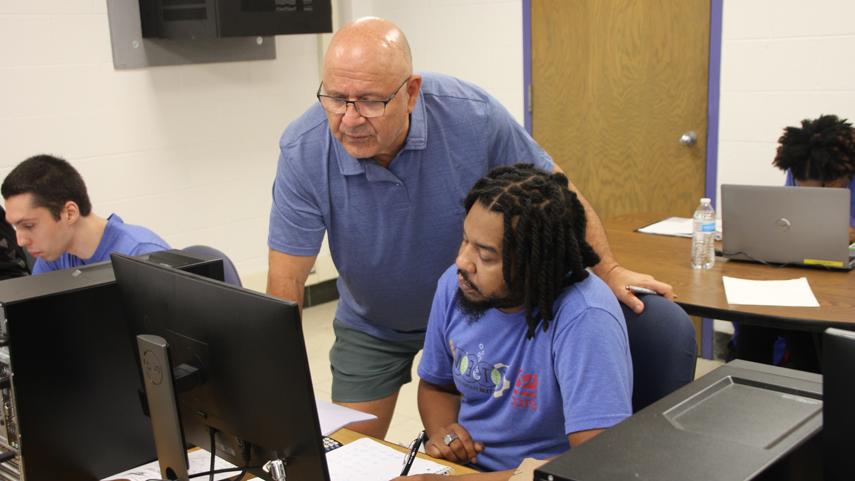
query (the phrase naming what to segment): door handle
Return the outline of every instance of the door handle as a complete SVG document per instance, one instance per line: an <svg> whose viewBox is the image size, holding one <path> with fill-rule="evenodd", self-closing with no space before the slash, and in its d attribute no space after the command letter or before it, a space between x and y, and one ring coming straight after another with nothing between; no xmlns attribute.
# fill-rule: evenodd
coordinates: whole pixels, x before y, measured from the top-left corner
<svg viewBox="0 0 855 481"><path fill-rule="evenodd" d="M697 140L697 135L695 131L689 131L682 134L679 140L680 144L688 147L696 144Z"/></svg>

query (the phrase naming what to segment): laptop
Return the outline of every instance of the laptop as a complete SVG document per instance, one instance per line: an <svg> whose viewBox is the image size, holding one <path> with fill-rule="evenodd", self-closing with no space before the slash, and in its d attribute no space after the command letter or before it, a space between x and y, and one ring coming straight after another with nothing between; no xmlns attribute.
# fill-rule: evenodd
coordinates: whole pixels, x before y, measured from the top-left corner
<svg viewBox="0 0 855 481"><path fill-rule="evenodd" d="M825 267L834 269L851 270L855 264L855 259L849 253L848 230L850 218L850 189L838 188L740 185L726 184L721 186L723 233L723 256L737 260Z"/></svg>

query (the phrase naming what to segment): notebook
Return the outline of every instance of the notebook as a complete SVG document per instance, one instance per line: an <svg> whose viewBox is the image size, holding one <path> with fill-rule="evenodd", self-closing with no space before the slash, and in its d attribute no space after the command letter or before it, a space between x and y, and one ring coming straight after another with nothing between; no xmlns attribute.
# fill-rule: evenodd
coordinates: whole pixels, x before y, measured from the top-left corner
<svg viewBox="0 0 855 481"><path fill-rule="evenodd" d="M723 231L723 255L731 259L814 266L849 270L855 265L849 251L848 232L850 213L850 191L844 188L821 188L742 185L725 184L721 186Z"/></svg>
<svg viewBox="0 0 855 481"><path fill-rule="evenodd" d="M398 451L378 442L368 438L362 438L327 453L326 457L331 481L387 481L400 475L406 453ZM409 475L424 474L449 474L451 469L446 466L426 459L416 458L410 470Z"/></svg>

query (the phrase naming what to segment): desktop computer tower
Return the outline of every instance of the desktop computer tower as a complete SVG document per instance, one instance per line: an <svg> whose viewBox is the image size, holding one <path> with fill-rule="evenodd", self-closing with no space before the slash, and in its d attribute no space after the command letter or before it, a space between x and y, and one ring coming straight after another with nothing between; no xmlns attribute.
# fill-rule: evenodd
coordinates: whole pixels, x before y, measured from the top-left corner
<svg viewBox="0 0 855 481"><path fill-rule="evenodd" d="M153 460L155 456L151 427L138 393L142 390L131 338L110 262L0 282L0 302L4 339L7 343L8 358L0 352L0 370L9 370L11 381L6 390L0 383L4 413L2 431L10 448L16 448L20 454L7 467L9 479L14 479L16 468L21 478L30 481L64 480L75 481L99 479ZM191 256L179 251L165 251L144 256L154 263L165 264L222 280L223 276L222 261Z"/></svg>
<svg viewBox="0 0 855 481"><path fill-rule="evenodd" d="M568 451L536 470L534 481L635 481L639 480L680 481L695 479L711 481L814 481L822 479L822 458L820 450L823 425L823 377L816 374L739 360L735 360L679 389L583 444Z"/></svg>

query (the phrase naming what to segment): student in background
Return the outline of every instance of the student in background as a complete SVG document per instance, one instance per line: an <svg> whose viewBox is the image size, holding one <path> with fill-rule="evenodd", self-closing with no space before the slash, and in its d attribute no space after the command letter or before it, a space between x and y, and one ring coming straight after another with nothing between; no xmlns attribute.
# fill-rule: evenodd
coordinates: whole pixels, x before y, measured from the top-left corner
<svg viewBox="0 0 855 481"><path fill-rule="evenodd" d="M815 119L806 119L801 122L801 127L786 127L779 141L779 145L773 165L787 172L785 185L792 186L849 188L851 201L849 232L849 243L855 242L855 131L851 123L834 115L822 115Z"/></svg>
<svg viewBox="0 0 855 481"><path fill-rule="evenodd" d="M568 181L562 173L546 173L528 164L497 168L476 183L466 198L463 236L456 261L440 278L433 302L419 373L418 406L429 440L425 447L427 454L460 463L471 463L492 473L466 476L460 479L507 480L526 457L541 459L556 456L586 441L631 415L632 367L626 326L620 306L605 283L588 269L600 260L586 240L586 214L576 194L567 189Z"/></svg>
<svg viewBox="0 0 855 481"><path fill-rule="evenodd" d="M125 224L119 216L114 213L105 219L93 213L85 184L79 173L65 160L48 155L37 155L22 162L11 171L0 187L6 208L6 219L16 230L17 242L36 258L33 274L75 267L108 260L113 252L134 255L169 249L169 245L155 233L141 226Z"/></svg>
<svg viewBox="0 0 855 481"><path fill-rule="evenodd" d="M496 99L475 85L442 74L414 74L412 56L406 37L394 24L380 18L362 18L345 25L334 35L325 54L321 82L317 91L318 102L287 127L282 137L269 226L268 293L302 303L305 282L327 233L332 257L339 274L337 284L340 297L333 326L337 337L330 353L333 401L378 416L377 420L353 425L351 429L380 438L385 437L401 385L409 382L413 357L421 349L437 279L454 259L461 235L463 198L475 182L494 167L528 161L547 171L561 170ZM630 328L639 335L673 340L666 358L695 359L694 329L684 311L670 300L674 297L672 286L619 265L609 247L602 224L581 193L576 192L588 218L587 240L601 260L591 267L624 306ZM679 385L692 380L693 370L682 369L683 362L673 362L675 372L669 379L680 377ZM663 294L640 299L626 289L627 284L646 287Z"/></svg>
<svg viewBox="0 0 855 481"><path fill-rule="evenodd" d="M855 242L855 131L851 123L834 115L822 115L815 119L803 119L800 127L792 126L786 127L781 137L773 165L786 172L785 186L849 188L850 192L849 242ZM734 340L737 358L819 373L820 367L813 336L809 333L745 325L735 325Z"/></svg>

